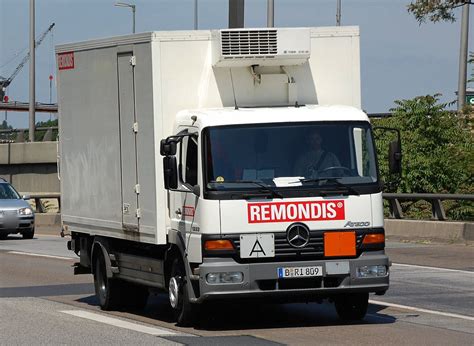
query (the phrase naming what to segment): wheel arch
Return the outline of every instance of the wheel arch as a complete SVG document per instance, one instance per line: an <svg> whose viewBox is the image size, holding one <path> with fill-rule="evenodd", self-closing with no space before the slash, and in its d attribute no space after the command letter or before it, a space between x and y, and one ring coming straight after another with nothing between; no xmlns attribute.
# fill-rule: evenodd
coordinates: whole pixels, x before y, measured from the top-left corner
<svg viewBox="0 0 474 346"><path fill-rule="evenodd" d="M92 246L91 255L91 270L94 275L95 273L95 265L96 257L101 254L105 257L104 258L106 269L106 273L108 278L112 278L113 276L111 261L110 259L108 243L106 239L100 237L96 237L93 242Z"/></svg>

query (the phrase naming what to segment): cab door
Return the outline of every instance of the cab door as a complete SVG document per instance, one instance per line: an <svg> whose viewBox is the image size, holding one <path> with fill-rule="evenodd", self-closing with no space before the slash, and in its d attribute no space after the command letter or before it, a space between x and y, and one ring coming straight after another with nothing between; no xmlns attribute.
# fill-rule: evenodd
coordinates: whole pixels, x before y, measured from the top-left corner
<svg viewBox="0 0 474 346"><path fill-rule="evenodd" d="M192 127L186 128L178 128L178 132L187 129L191 135L184 137L178 145L177 155L178 169L178 189L172 192L173 198L170 204L174 207L171 210L171 218L172 228L177 230L181 233L182 239L186 239L186 246L190 245L190 238L195 238L191 235L199 232L198 211L198 205L199 197L193 193L194 186L198 185L199 178L198 163L198 144L197 129Z"/></svg>

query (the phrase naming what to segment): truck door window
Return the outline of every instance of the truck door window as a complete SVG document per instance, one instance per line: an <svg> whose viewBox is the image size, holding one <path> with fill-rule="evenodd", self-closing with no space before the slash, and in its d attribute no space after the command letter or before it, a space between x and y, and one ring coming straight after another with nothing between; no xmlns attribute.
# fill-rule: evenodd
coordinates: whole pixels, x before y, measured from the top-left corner
<svg viewBox="0 0 474 346"><path fill-rule="evenodd" d="M185 137L182 142L182 149L185 151L184 155L181 155L180 163L181 173L181 178L184 183L193 186L197 185L198 155L197 140L193 137Z"/></svg>

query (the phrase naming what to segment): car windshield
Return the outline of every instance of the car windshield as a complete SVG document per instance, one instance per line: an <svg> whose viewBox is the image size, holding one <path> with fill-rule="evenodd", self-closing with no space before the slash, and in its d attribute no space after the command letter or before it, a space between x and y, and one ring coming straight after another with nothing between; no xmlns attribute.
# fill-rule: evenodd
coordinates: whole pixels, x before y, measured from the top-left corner
<svg viewBox="0 0 474 346"><path fill-rule="evenodd" d="M0 183L0 199L20 199L20 197L18 193L16 192L12 186L6 183Z"/></svg>
<svg viewBox="0 0 474 346"><path fill-rule="evenodd" d="M326 184L352 185L377 183L376 162L370 124L366 122L313 122L311 123L291 123L256 125L238 125L207 128L204 132L204 141L206 156L206 187L211 190L234 189L256 189L260 187L252 182L258 181L269 186L286 187L295 187L313 185L322 186Z"/></svg>

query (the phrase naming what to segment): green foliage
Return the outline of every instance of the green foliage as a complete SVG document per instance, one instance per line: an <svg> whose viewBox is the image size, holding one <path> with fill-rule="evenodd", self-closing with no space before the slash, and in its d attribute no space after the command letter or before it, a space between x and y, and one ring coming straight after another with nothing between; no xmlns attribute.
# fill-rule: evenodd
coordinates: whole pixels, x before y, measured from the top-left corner
<svg viewBox="0 0 474 346"><path fill-rule="evenodd" d="M373 125L396 128L401 131L403 158L403 174L397 186L392 188L389 192L416 193L473 193L474 151L474 143L471 120L470 116L456 113L446 110L448 104L439 102L439 94L434 95L420 96L410 100L395 100L396 107L392 109L393 117L375 120ZM464 203L447 202L447 213L454 218L474 218L472 204ZM390 139L385 136L377 138L377 148L380 161L384 160ZM394 179L388 174L388 168L382 164L380 168L382 179L389 181ZM426 206L414 207L421 214L426 214ZM403 205L405 211L413 207L411 201Z"/></svg>
<svg viewBox="0 0 474 346"><path fill-rule="evenodd" d="M1 124L0 123L0 128L1 130L6 129L13 129L13 127L8 125L6 121L7 120L3 120Z"/></svg>
<svg viewBox="0 0 474 346"><path fill-rule="evenodd" d="M54 120L50 120L36 123L36 128L41 128L39 127L45 128L54 127L58 127L58 120L56 119ZM35 141L41 141L47 132L43 130L44 131L36 131L35 134ZM58 134L58 130L54 128L52 135L52 141L56 140Z"/></svg>
<svg viewBox="0 0 474 346"><path fill-rule="evenodd" d="M417 0L412 2L407 6L408 12L412 13L420 24L425 22L428 20L432 22L445 21L452 22L456 21L453 12L454 9L467 3L471 4L474 2L467 0Z"/></svg>

